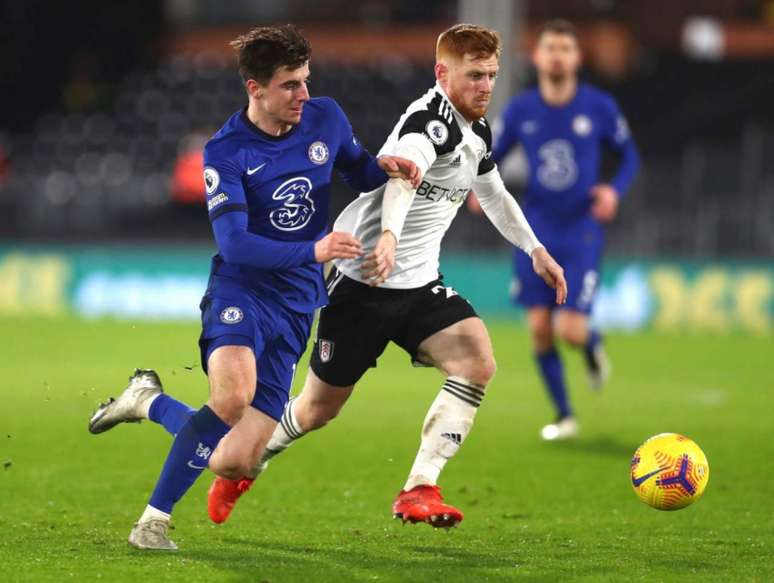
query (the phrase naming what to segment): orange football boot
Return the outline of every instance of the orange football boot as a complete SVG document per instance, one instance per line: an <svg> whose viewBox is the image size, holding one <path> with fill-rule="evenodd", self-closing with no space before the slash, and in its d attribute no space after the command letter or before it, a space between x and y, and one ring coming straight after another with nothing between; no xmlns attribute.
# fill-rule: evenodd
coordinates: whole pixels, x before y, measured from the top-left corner
<svg viewBox="0 0 774 583"><path fill-rule="evenodd" d="M401 491L397 496L392 506L394 517L402 520L404 524L408 522L414 523L425 522L436 528L448 528L453 527L463 520L463 513L458 509L443 502L443 498L440 492L440 487L436 485L418 485L408 491Z"/></svg>
<svg viewBox="0 0 774 583"><path fill-rule="evenodd" d="M255 480L244 478L237 480L230 480L217 475L208 492L208 514L212 521L219 524L225 522L230 515L237 501L241 495L249 490Z"/></svg>

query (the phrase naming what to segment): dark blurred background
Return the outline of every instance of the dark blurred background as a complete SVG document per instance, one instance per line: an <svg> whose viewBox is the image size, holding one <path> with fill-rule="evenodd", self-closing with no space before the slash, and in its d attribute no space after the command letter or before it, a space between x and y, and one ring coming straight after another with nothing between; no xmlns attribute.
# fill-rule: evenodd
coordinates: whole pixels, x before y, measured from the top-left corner
<svg viewBox="0 0 774 583"><path fill-rule="evenodd" d="M342 104L362 141L375 153L407 104L433 83L432 64L435 37L463 12L486 19L503 3L398 0L286 2L187 0L63 3L43 0L1 1L0 82L3 97L0 118L0 237L16 241L34 241L133 239L208 241L210 234L204 209L200 151L204 142L245 99L226 41L253 25L284 22L299 23L313 43L312 94L333 96ZM512 49L501 61L508 73L490 117L495 117L506 96L534 82L525 56L542 20L563 15L579 25L586 61L584 77L615 94L627 116L643 157L643 169L610 234L609 253L644 256L773 256L774 242L774 1L728 0L627 2L612 0L557 0L550 3L527 1L507 3ZM462 211L446 244L463 249L505 248L494 229L480 229L480 219ZM340 210L353 195L339 184L333 211ZM517 160L508 176L520 176Z"/></svg>

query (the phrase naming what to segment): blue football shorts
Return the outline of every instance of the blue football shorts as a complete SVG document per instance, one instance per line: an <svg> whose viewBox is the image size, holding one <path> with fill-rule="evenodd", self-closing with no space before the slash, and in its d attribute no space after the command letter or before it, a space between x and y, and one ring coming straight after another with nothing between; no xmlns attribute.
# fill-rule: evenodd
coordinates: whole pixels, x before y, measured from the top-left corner
<svg viewBox="0 0 774 583"><path fill-rule="evenodd" d="M561 308L569 309L590 315L598 285L603 246L603 234L599 228L590 228L570 236L555 240L548 238L544 240L538 235L550 253L563 269L568 288L567 302L564 306L556 306L556 292L534 273L531 258L519 249L514 249L514 280L513 299L525 308L536 307Z"/></svg>
<svg viewBox="0 0 774 583"><path fill-rule="evenodd" d="M257 367L257 384L252 406L278 421L289 398L289 394L297 364L306 349L315 313L297 313L268 298L260 298L248 287L233 278L213 275L200 305L202 321L202 330L199 342L202 367L206 373L208 369L208 360L213 351L222 346L233 345L250 347L255 355Z"/></svg>

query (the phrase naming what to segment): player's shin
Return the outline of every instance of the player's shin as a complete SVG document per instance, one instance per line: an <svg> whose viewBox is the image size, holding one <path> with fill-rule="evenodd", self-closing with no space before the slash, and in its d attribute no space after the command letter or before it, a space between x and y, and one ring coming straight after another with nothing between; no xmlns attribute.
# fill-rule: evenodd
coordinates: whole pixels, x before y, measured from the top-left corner
<svg viewBox="0 0 774 583"><path fill-rule="evenodd" d="M307 433L302 430L295 413L297 401L297 396L289 400L285 408L282 416L265 448L260 461L246 478L253 480L259 476L266 468L270 459L284 451L295 441Z"/></svg>
<svg viewBox="0 0 774 583"><path fill-rule="evenodd" d="M483 398L485 388L461 377L449 376L429 410L423 424L420 448L403 491L408 491L419 485L435 485L439 475L448 460L455 455L470 431L477 410Z"/></svg>
<svg viewBox="0 0 774 583"><path fill-rule="evenodd" d="M206 404L190 417L177 434L164 465L159 479L149 502L150 506L163 513L170 514L173 507L193 484L208 464L209 457L222 437L230 430L230 426L218 417Z"/></svg>

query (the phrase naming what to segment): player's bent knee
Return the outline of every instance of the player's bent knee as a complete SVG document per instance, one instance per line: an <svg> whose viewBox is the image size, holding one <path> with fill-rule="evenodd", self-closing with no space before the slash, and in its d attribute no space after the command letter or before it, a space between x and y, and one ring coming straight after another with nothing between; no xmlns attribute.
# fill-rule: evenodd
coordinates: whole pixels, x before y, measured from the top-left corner
<svg viewBox="0 0 774 583"><path fill-rule="evenodd" d="M462 376L472 383L484 388L490 383L496 372L496 363L492 355L483 355L477 358L472 359L464 363L464 365L457 376Z"/></svg>
<svg viewBox="0 0 774 583"><path fill-rule="evenodd" d="M494 357L490 355L482 360L476 373L470 379L485 388L496 374L497 366Z"/></svg>
<svg viewBox="0 0 774 583"><path fill-rule="evenodd" d="M250 404L251 398L250 392L246 390L234 390L224 394L223 392L213 393L210 400L210 405L214 412L224 421L233 427L242 417Z"/></svg>
<svg viewBox="0 0 774 583"><path fill-rule="evenodd" d="M574 346L582 346L586 340L586 331L581 328L569 326L562 326L557 331L558 336L562 341Z"/></svg>

